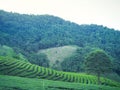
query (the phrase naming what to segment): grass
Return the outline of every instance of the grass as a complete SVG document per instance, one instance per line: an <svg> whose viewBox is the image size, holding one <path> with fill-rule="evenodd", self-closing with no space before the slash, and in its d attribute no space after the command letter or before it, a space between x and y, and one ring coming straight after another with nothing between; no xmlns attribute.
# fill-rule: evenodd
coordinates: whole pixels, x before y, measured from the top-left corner
<svg viewBox="0 0 120 90"><path fill-rule="evenodd" d="M97 80L96 76L84 74L85 73L76 73L66 72L58 71L47 68L42 67L35 65L29 63L14 59L6 57L0 57L0 74L5 75L17 76L24 77L32 78L45 79L57 81L61 81L75 83L79 83L91 85L92 84L97 85ZM117 82L106 78L102 78L101 76L101 81L102 85L112 86L119 87L120 87L120 83Z"/></svg>
<svg viewBox="0 0 120 90"><path fill-rule="evenodd" d="M37 53L45 53L50 61L50 66L51 66L56 63L56 61L62 62L65 58L70 56L74 54L72 53L76 53L74 52L78 49L76 48L80 48L77 46L64 46L60 47L51 48L47 49L41 50Z"/></svg>
<svg viewBox="0 0 120 90"><path fill-rule="evenodd" d="M46 80L42 79L28 78L18 77L14 76L0 75L0 90L120 90L120 88L118 87L113 87L101 85L94 85L88 84L74 83L66 82L58 81Z"/></svg>
<svg viewBox="0 0 120 90"><path fill-rule="evenodd" d="M14 49L5 45L1 46L0 44L0 56L4 56L13 57L23 61L28 62L28 61L25 57L25 56L20 53L16 54L14 50L12 50Z"/></svg>
<svg viewBox="0 0 120 90"><path fill-rule="evenodd" d="M12 48L5 45L1 46L0 47L0 55L3 56L14 56L15 54L14 50Z"/></svg>

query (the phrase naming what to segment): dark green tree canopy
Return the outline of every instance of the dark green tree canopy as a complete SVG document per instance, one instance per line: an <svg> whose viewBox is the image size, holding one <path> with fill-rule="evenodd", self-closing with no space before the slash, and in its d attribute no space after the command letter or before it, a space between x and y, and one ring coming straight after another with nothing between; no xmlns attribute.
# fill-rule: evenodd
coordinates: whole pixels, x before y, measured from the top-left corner
<svg viewBox="0 0 120 90"><path fill-rule="evenodd" d="M85 70L89 73L94 73L96 74L101 73L99 74L103 73L106 73L111 71L112 67L111 61L110 58L104 51L100 50L97 50L92 52L86 57L85 64L84 62L85 66Z"/></svg>
<svg viewBox="0 0 120 90"><path fill-rule="evenodd" d="M91 52L86 58L84 65L85 63L85 68L86 72L91 73L93 73L97 75L98 80L98 84L102 83L100 82L100 78L101 74L108 73L111 71L112 67L111 61L110 58L104 51L100 50L96 50L96 51Z"/></svg>
<svg viewBox="0 0 120 90"><path fill-rule="evenodd" d="M30 62L37 65L47 67L49 67L49 61L47 57L44 53L39 53L41 54L31 54L31 56L29 58Z"/></svg>

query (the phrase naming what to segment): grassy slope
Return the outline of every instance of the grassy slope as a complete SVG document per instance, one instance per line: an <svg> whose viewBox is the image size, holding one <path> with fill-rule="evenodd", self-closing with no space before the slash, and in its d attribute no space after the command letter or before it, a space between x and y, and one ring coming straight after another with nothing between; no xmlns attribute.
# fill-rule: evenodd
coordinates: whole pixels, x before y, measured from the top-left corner
<svg viewBox="0 0 120 90"><path fill-rule="evenodd" d="M52 48L41 50L37 53L45 53L48 57L48 58L50 61L50 66L54 64L57 60L60 62L62 62L64 59L65 58L70 56L74 54L72 53L76 53L75 52L78 47L79 46L64 46L60 47Z"/></svg>
<svg viewBox="0 0 120 90"><path fill-rule="evenodd" d="M12 50L14 49L8 46L4 45L2 46L0 46L0 56L6 56L11 57L15 57L20 60L27 62L29 61L23 56L25 55L20 54L22 53L16 54L14 50Z"/></svg>
<svg viewBox="0 0 120 90"><path fill-rule="evenodd" d="M25 78L13 76L0 75L0 90L100 90L98 89L103 90L120 90L120 88L116 87L112 87L100 85L90 85L77 83L73 83L58 81L47 80L41 79L35 79Z"/></svg>
<svg viewBox="0 0 120 90"><path fill-rule="evenodd" d="M10 56L14 56L15 54L14 50L12 48L5 45L1 46L0 47L0 55L4 55L5 57L5 55Z"/></svg>

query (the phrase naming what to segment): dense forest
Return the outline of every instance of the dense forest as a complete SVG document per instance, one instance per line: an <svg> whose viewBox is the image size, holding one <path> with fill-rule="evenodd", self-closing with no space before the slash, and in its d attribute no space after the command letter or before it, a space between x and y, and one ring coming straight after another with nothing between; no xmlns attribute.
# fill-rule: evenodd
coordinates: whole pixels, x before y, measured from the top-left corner
<svg viewBox="0 0 120 90"><path fill-rule="evenodd" d="M68 58L60 64L68 67L63 67L62 70L67 71L72 71L76 72L83 71L83 67L78 65L82 63L86 54L96 48L98 49L98 48L103 50L111 57L113 64L113 70L120 75L120 31L108 28L104 26L91 24L92 25L79 25L75 23L68 21L66 21L58 17L50 15L30 15L7 12L0 10L0 48L4 49L3 48L4 45L11 47L13 49L17 56L13 56L16 58L21 58L18 56L20 52L25 58L26 59L32 63L36 64L37 58L38 60L40 56L42 57L38 63L42 66L49 67L49 61L46 55L40 54L42 55L38 55L37 52L42 49L45 49L53 47L58 47L68 45L76 45L80 47L81 48L76 51L76 54ZM69 69L65 69L70 66L73 62L75 63L73 69L67 68ZM6 54L2 54L0 55L4 55ZM45 62L42 64L40 63Z"/></svg>

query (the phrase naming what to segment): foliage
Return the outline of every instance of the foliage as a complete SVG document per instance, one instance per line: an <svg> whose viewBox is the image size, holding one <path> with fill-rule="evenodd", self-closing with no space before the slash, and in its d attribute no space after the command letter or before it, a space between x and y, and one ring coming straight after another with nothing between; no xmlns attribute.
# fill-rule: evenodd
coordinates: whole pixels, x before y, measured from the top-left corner
<svg viewBox="0 0 120 90"><path fill-rule="evenodd" d="M72 55L64 59L62 63L61 64L62 70L64 71L77 72L84 72L84 63L83 63L85 58L87 54L99 48L84 47L78 47L74 53L72 53Z"/></svg>
<svg viewBox="0 0 120 90"><path fill-rule="evenodd" d="M44 53L39 53L41 54L31 54L29 58L29 61L34 64L45 67L49 67L49 61L47 57Z"/></svg>
<svg viewBox="0 0 120 90"><path fill-rule="evenodd" d="M83 72L83 58L81 54L77 53L75 53L75 54L69 57L64 59L64 60L61 64L62 69L63 71L76 72Z"/></svg>
<svg viewBox="0 0 120 90"><path fill-rule="evenodd" d="M100 50L95 50L97 51L92 52L87 56L84 65L85 63L85 70L89 73L93 73L97 75L98 79L98 83L100 83L100 78L101 74L110 72L112 70L112 66L111 61L109 57L104 51Z"/></svg>

